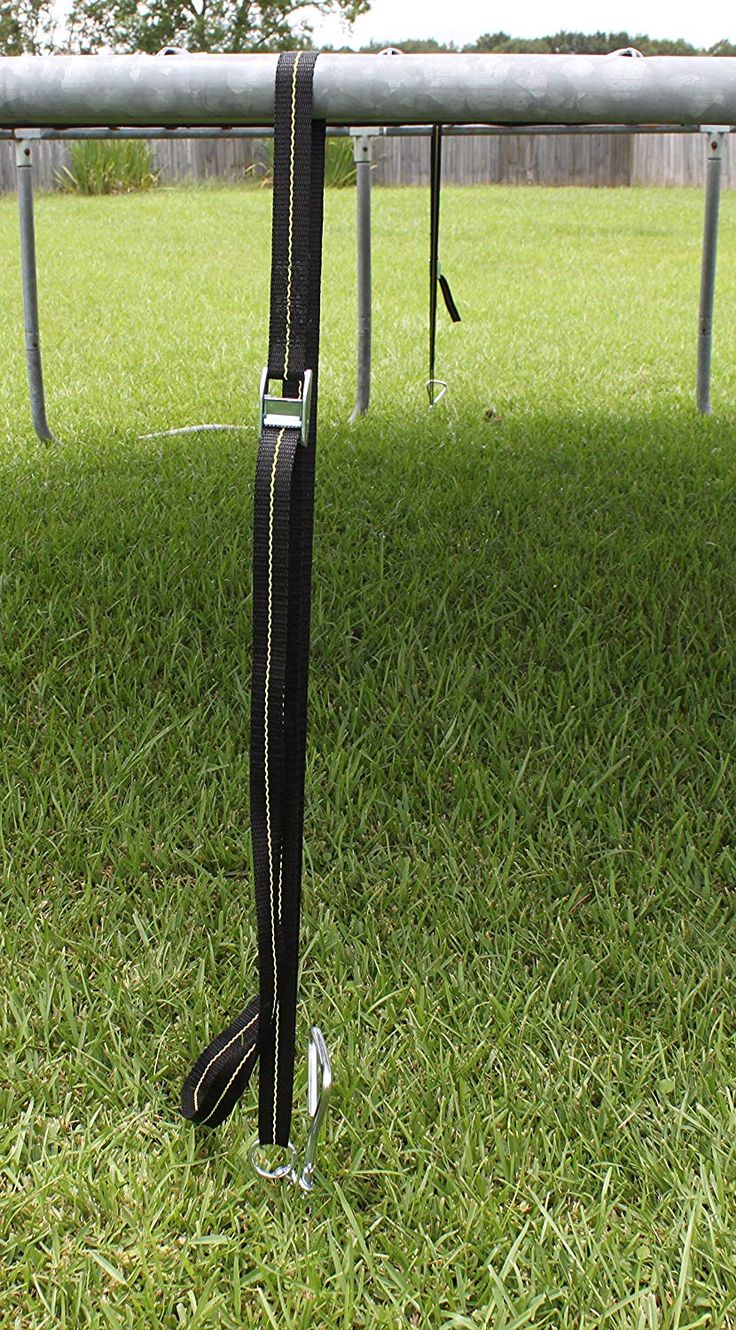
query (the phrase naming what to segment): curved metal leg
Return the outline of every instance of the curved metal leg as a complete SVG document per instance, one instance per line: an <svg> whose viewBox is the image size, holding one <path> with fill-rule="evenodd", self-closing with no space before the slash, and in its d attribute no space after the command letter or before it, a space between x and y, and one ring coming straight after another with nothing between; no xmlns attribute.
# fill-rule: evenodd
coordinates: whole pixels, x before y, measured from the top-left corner
<svg viewBox="0 0 736 1330"><path fill-rule="evenodd" d="M378 130L353 132L354 156L356 165L358 317L358 355L356 397L354 409L350 418L351 422L368 411L370 396L371 366L371 305L372 301L371 280L371 199L372 139Z"/></svg>
<svg viewBox="0 0 736 1330"><path fill-rule="evenodd" d="M723 151L727 128L714 126L706 129L708 136L708 153L704 229L701 276L697 368L697 408L702 414L709 415L711 411L710 391L712 338L718 227Z"/></svg>
<svg viewBox="0 0 736 1330"><path fill-rule="evenodd" d="M32 171L32 153L30 144L23 140L16 144L16 155L21 251L21 263L24 313L26 358L32 421L38 438L43 442L57 442L48 424L46 416L40 342L36 266Z"/></svg>

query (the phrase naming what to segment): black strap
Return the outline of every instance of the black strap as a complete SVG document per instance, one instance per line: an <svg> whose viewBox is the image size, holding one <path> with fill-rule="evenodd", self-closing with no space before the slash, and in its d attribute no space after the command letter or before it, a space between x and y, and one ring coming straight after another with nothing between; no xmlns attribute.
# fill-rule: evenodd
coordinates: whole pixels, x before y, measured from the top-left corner
<svg viewBox="0 0 736 1330"><path fill-rule="evenodd" d="M429 369L428 388L431 404L434 400L433 387L435 383L435 356L437 301L437 289L439 285L448 314L453 322L459 322L461 318L453 297L447 278L441 271L439 261L440 199L441 185L442 137L442 125L432 125L431 138L430 192L430 280L429 303Z"/></svg>
<svg viewBox="0 0 736 1330"><path fill-rule="evenodd" d="M452 322L457 322L461 321L461 317L456 305L446 276L440 271L438 274L438 282L443 295L445 305Z"/></svg>
<svg viewBox="0 0 736 1330"><path fill-rule="evenodd" d="M259 1058L259 1142L288 1144L292 1105L297 989L307 709L323 202L325 125L312 119L312 86L316 52L282 53L277 66L274 117L274 173L268 378L281 381L283 398L304 400L308 371L312 374L311 414L305 439L300 419L273 424L266 413L256 465L253 552L253 665L251 719L251 819L259 950L259 996L205 1049L188 1076L182 1091L182 1114L195 1121L215 1127L227 1117L248 1083Z"/></svg>

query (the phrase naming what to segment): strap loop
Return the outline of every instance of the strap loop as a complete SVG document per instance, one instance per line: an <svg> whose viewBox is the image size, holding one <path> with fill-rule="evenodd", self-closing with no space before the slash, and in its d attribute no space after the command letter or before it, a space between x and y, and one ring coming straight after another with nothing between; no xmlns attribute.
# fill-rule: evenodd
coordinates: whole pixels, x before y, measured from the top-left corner
<svg viewBox="0 0 736 1330"><path fill-rule="evenodd" d="M429 372L426 386L428 391L430 407L436 405L447 392L447 384L435 377L435 361L437 306L437 287L441 290L445 305L452 322L460 322L461 318L453 297L447 278L441 271L439 259L440 201L441 186L442 126L437 124L432 126L431 139L430 192L430 279L429 302ZM436 395L434 389L437 384L442 389Z"/></svg>
<svg viewBox="0 0 736 1330"><path fill-rule="evenodd" d="M290 1150L297 992L308 681L311 569L319 339L325 124L312 119L312 85L317 52L283 52L277 64L274 115L274 178L268 363L261 382L260 435L254 494L253 565L253 663L251 705L250 802L258 936L259 994L209 1046L192 1068L182 1090L182 1114L194 1121L215 1127L229 1115L259 1062L259 1145L276 1144ZM285 1176L293 1171L290 1163L268 1174ZM281 396L269 390L272 381L281 381Z"/></svg>

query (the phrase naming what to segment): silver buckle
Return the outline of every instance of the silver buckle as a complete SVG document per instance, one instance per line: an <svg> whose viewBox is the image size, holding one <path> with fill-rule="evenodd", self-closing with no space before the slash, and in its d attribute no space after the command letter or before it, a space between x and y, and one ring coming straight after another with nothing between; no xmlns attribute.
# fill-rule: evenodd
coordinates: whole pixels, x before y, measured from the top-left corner
<svg viewBox="0 0 736 1330"><path fill-rule="evenodd" d="M299 428L301 444L307 444L311 417L313 373L308 369L304 371L301 387L301 394L297 399L268 393L270 379L267 366L262 373L260 392L260 433L267 426L277 428Z"/></svg>

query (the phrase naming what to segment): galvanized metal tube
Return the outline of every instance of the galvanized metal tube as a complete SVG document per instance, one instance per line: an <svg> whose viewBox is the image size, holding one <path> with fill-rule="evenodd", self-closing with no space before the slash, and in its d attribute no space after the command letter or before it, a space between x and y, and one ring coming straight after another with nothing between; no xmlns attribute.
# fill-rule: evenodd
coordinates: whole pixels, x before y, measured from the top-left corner
<svg viewBox="0 0 736 1330"><path fill-rule="evenodd" d="M726 131L720 128L711 128L708 132L708 149L699 315L697 363L697 408L703 415L711 414L711 360L718 229L723 153Z"/></svg>
<svg viewBox="0 0 736 1330"><path fill-rule="evenodd" d="M314 82L314 114L332 124L504 123L517 124L580 123L736 123L736 57L652 57L633 59L624 56L447 54L378 56L324 52L317 63ZM272 124L276 55L175 54L171 55L19 56L0 58L0 127L30 126Z"/></svg>
<svg viewBox="0 0 736 1330"><path fill-rule="evenodd" d="M356 166L357 258L357 294L358 316L356 399L351 421L367 412L370 398L372 325L371 236L372 134L364 134L354 137L354 155Z"/></svg>
<svg viewBox="0 0 736 1330"><path fill-rule="evenodd" d="M20 232L21 264L24 316L26 361L33 426L39 439L43 442L55 442L47 421L45 404L40 342L36 265L31 147L27 143L18 145L16 155Z"/></svg>

